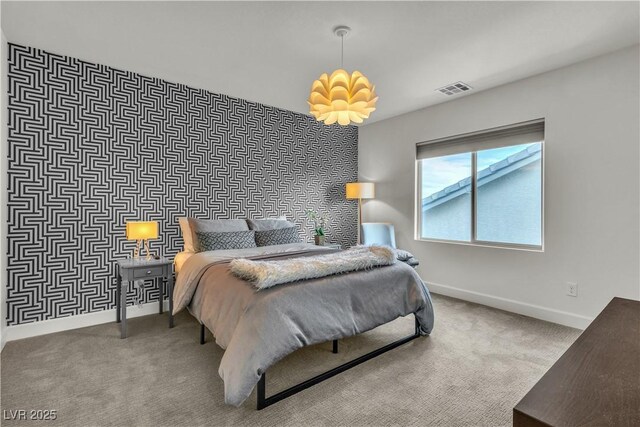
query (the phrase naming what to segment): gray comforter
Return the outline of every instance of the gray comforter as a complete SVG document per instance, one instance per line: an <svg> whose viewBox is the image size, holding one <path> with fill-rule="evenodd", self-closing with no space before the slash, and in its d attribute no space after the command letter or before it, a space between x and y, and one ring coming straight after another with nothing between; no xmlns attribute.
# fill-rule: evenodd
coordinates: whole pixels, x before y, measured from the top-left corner
<svg viewBox="0 0 640 427"><path fill-rule="evenodd" d="M229 272L229 260L239 257L264 260L314 255L335 250L307 244L291 244L238 250L216 251L199 253L189 258L182 267L174 291L174 314L187 307L194 316L212 332L218 345L226 350L220 364L219 373L224 382L226 403L238 406L250 395L262 373L285 356L304 346L355 335L374 328L402 316L414 313L418 321L420 333L426 335L431 332L434 321L433 308L428 290L414 269L401 262L368 270L279 285L269 289L259 290Z"/></svg>

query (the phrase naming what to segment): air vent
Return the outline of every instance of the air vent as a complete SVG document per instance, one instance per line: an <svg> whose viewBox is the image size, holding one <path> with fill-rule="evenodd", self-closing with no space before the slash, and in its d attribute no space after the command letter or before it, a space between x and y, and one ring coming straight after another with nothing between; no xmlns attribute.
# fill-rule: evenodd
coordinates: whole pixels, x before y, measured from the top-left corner
<svg viewBox="0 0 640 427"><path fill-rule="evenodd" d="M450 96L471 90L472 88L468 85L460 81L453 83L437 89L435 90L448 96Z"/></svg>

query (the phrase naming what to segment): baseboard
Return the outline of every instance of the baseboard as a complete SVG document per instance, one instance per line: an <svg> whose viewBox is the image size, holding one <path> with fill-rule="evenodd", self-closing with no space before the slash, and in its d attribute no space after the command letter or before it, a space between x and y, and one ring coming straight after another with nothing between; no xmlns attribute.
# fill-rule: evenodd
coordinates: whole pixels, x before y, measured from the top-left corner
<svg viewBox="0 0 640 427"><path fill-rule="evenodd" d="M101 311L36 322L13 326L9 326L4 330L3 338L6 342L63 331L81 328L116 321L116 309L110 309ZM127 306L127 319L151 314L158 313L158 302L151 302L144 304L140 307L136 306ZM164 309L168 311L168 301L164 301Z"/></svg>
<svg viewBox="0 0 640 427"><path fill-rule="evenodd" d="M431 292L492 307L511 312L555 323L583 330L593 321L593 318L540 306L495 296L430 282L427 285Z"/></svg>
<svg viewBox="0 0 640 427"><path fill-rule="evenodd" d="M593 318L504 298L431 282L428 286L431 292L460 299L555 323L579 329L584 329L592 322ZM2 336L2 349L6 342L58 332L112 322L115 322L116 309L102 311L19 325L6 327ZM158 307L158 302L152 302L139 306L127 306L127 317L132 318L157 313ZM168 301L164 301L164 309L168 311Z"/></svg>

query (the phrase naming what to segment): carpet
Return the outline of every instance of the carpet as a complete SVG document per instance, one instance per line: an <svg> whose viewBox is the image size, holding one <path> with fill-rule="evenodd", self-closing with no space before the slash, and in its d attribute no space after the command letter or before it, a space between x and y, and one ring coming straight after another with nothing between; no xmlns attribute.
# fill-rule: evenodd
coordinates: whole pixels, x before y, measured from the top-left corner
<svg viewBox="0 0 640 427"><path fill-rule="evenodd" d="M240 409L223 404L223 384L216 371L223 353L208 332L206 345L199 345L199 324L185 311L176 316L176 327L168 330L166 314L135 318L128 321L129 337L121 341L116 322L7 343L1 355L1 407L4 417L11 410L57 410L57 420L43 422L2 420L2 425L93 426L326 426L511 426L513 407L580 334L578 330L442 296L433 295L436 322L432 336L420 338L261 411L255 411L255 392ZM330 342L302 349L284 359L267 372L267 391L269 395L411 333L413 329L413 317L409 316L356 337L340 340L340 354L332 354Z"/></svg>

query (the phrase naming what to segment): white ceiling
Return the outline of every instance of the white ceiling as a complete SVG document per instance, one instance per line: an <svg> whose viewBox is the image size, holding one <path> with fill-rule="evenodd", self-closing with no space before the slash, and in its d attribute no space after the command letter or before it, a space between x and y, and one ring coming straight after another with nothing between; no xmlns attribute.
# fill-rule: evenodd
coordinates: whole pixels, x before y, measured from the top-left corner
<svg viewBox="0 0 640 427"><path fill-rule="evenodd" d="M345 68L361 70L375 85L379 96L378 107L368 123L452 99L433 90L459 80L470 84L476 92L639 43L639 2L256 2L2 2L2 28L8 41L181 83L308 114L306 99L313 79L339 66L340 42L331 32L337 24L349 25L354 30L345 41Z"/></svg>

